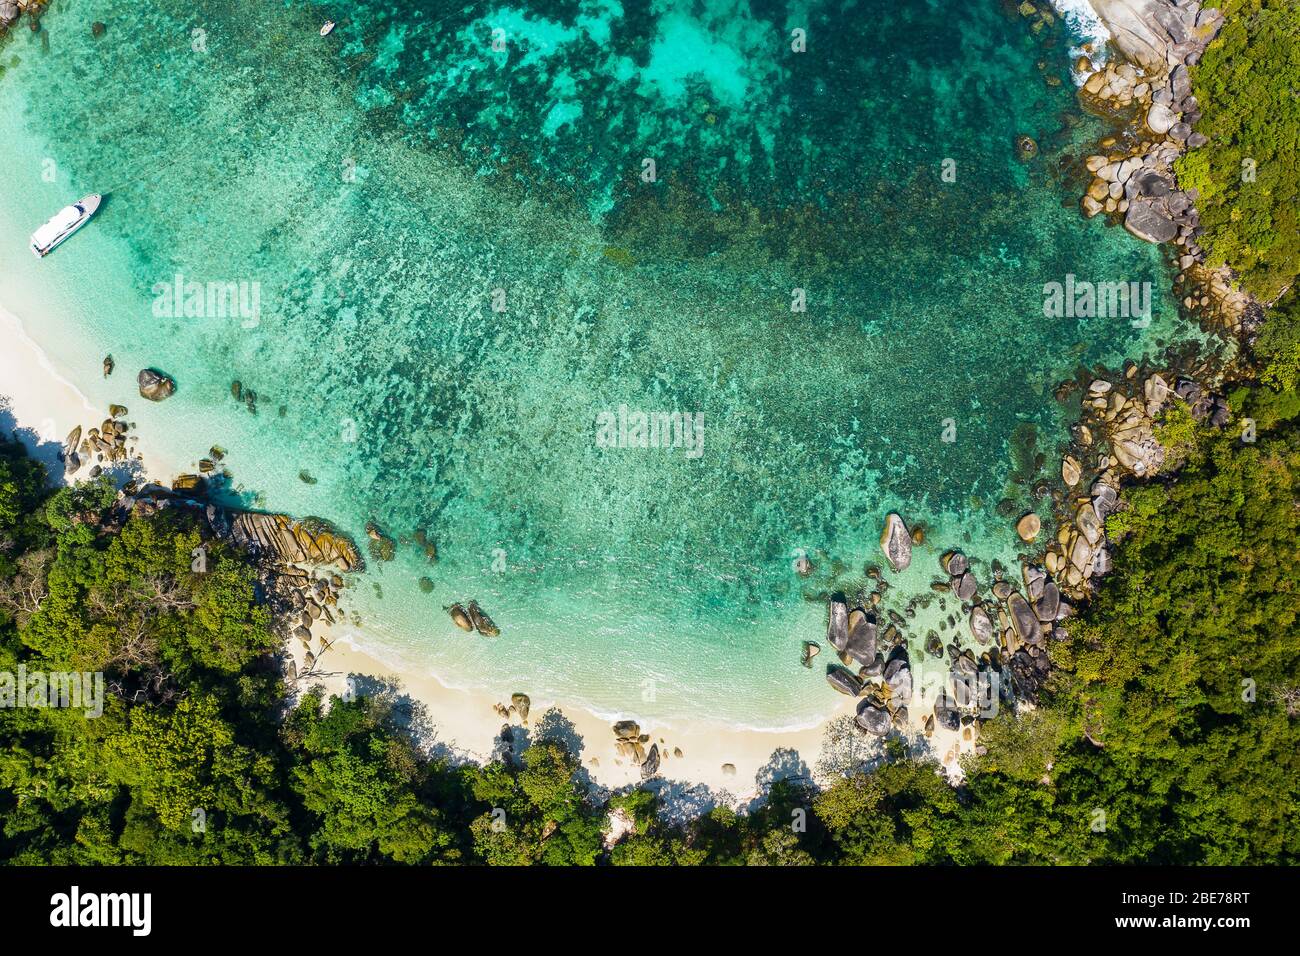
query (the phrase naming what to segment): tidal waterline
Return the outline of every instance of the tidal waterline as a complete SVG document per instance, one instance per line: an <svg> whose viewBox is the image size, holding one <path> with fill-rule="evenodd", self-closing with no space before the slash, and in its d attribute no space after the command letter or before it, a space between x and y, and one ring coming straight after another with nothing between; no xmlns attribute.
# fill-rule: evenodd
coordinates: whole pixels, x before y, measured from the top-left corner
<svg viewBox="0 0 1300 956"><path fill-rule="evenodd" d="M372 561L351 592L373 650L448 681L664 718L705 717L767 728L809 722L831 705L820 668L799 668L800 641L823 637L826 592L860 583L888 510L925 525L929 539L888 597L894 608L928 587L940 551L954 546L1013 566L1019 545L1008 512L1043 506L1030 490L1054 468L1065 429L1052 387L1084 366L1138 356L1183 333L1157 250L1080 217L1056 171L1060 152L1081 136L1066 53L1071 36L1035 37L998 3L586 3L355 5L329 39L315 33L328 8L220 3L135 5L93 1L54 9L39 37L18 36L0 55L0 158L21 183L3 211L8 280L52 306L32 334L65 368L92 368L110 351L125 374L152 365L177 377L177 396L144 414L141 427L195 460L220 443L242 493L261 507L329 517L362 541L368 520L403 541L393 562ZM1067 278L1151 283L1153 319L1045 317L1043 284ZM701 416L701 454L598 441L598 417L622 409ZM39 264L20 247L33 223L90 190L112 191L93 228ZM156 308L157 286L195 282L258 284L257 320ZM455 631L441 607L475 597L503 630L493 641ZM131 398L131 382L76 376L97 402ZM256 416L229 396L233 379L259 394ZM1041 144L1038 157L1017 159L1013 142L1025 133ZM409 539L419 530L438 545L436 565ZM805 552L816 570L801 580L792 565Z"/></svg>

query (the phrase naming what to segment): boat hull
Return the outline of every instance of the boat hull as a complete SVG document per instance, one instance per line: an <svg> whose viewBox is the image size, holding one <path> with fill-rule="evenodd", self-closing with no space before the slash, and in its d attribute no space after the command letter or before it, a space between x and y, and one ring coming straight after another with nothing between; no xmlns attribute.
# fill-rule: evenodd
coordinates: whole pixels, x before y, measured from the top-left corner
<svg viewBox="0 0 1300 956"><path fill-rule="evenodd" d="M91 194L74 203L65 207L31 235L30 249L37 258L42 258L50 253L88 221L99 208L102 198L100 194Z"/></svg>

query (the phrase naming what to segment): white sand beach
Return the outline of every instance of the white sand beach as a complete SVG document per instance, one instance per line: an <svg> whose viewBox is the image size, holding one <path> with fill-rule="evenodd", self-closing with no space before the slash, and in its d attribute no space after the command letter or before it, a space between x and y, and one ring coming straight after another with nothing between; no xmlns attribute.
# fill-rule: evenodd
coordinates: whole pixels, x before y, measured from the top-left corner
<svg viewBox="0 0 1300 956"><path fill-rule="evenodd" d="M852 715L854 701L827 691L827 712L823 721L801 729L764 731L701 720L663 724L637 712L618 716L637 719L661 754L660 779L684 789L707 787L709 800L730 798L740 805L758 794L773 777L814 775L821 757L827 727L834 718ZM401 694L422 705L435 745L457 760L491 760L504 724L521 725L517 715L503 720L494 705L509 706L512 692L530 693L527 687L504 689L500 695L445 686L434 674L395 668L383 661L380 649L364 629L341 624L331 633L316 633L312 647L322 658L301 687L317 684L330 694L344 695L350 685L364 687L368 678L398 686ZM0 279L0 421L46 464L55 481L64 479L58 455L63 438L77 425L88 428L106 417L56 366L28 333L21 317L4 307L4 285ZM618 756L611 718L564 702L531 697L528 731L558 727L569 741L581 740L581 762L595 783L614 789L641 782L640 767ZM163 484L193 467L133 430L130 445L134 475ZM959 735L937 729L928 746L953 774L958 753L973 745L959 742ZM299 641L288 642L300 670L306 650ZM322 639L332 641L321 654ZM85 468L75 477L86 478Z"/></svg>
<svg viewBox="0 0 1300 956"><path fill-rule="evenodd" d="M107 408L96 407L77 386L60 372L41 348L28 334L20 316L6 308L3 282L0 278L0 383L0 426L6 430L14 429L31 454L43 463L53 478L61 479L64 467L57 457L64 439L77 425L85 429L100 424L108 414ZM128 439L128 449L133 459L131 467L135 475L159 482L167 482L182 469L179 463L146 437L133 431ZM88 469L83 468L74 478L87 478Z"/></svg>

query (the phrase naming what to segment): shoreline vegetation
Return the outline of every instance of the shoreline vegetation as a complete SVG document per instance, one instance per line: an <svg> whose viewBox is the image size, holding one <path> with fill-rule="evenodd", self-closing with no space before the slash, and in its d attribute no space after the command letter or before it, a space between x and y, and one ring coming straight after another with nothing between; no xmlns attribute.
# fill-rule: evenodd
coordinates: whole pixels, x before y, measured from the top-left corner
<svg viewBox="0 0 1300 956"><path fill-rule="evenodd" d="M1117 125L1078 166L1091 180L1081 208L1170 249L1184 308L1235 350L1080 371L1055 396L1078 414L1053 495L1052 538L1037 515L1020 515L1016 530L1042 557L1020 568L1023 587L997 569L983 599L965 554L945 552L929 599L956 597L981 656L952 644L926 648L954 677L926 716L906 713L914 685L905 642L880 606L882 589L829 600L830 685L847 695L823 728L758 738L741 763L701 736L542 708L521 689L507 701L430 686L421 691L355 673L376 663L347 645L346 575L364 565L355 543L313 520L227 510L200 492L222 480L219 451L166 487L145 483L126 408L64 438L61 459L72 472L137 462L135 476L120 494L105 474L55 490L17 442L0 442L0 669L104 671L110 691L101 718L66 709L0 709L8 751L0 761L0 859L23 863L937 864L1294 863L1300 855L1300 757L1294 745L1300 702L1300 400L1300 307L1296 307L1293 222L1246 190L1221 184L1244 157L1293 158L1300 118L1292 107L1274 130L1278 90L1256 96L1239 78L1242 60L1272 63L1300 15L1271 0L1232 0L1220 11L1162 0L1094 4L1119 54L1095 73L1080 61L1081 102ZM442 740L433 700L496 714L453 726L495 729L489 741ZM920 531L889 514L881 550L894 571L907 566ZM996 674L1008 695L999 716L985 721L964 682ZM165 376L140 372L141 399L166 400ZM496 629L480 608L452 606L483 636ZM379 561L393 542L371 525L366 550ZM805 641L805 664L819 667L820 641ZM703 789L664 780L677 766ZM1019 4L1022 18L1043 17L1031 2ZM753 801L717 801L728 788ZM822 750L814 769L801 756Z"/></svg>

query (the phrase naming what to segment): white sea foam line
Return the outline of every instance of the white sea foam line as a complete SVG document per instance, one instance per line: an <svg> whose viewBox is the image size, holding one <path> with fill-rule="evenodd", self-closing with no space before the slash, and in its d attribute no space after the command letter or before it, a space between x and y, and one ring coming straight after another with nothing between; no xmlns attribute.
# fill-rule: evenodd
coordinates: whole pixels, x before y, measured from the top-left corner
<svg viewBox="0 0 1300 956"><path fill-rule="evenodd" d="M1088 0L1051 0L1052 5L1076 41L1070 48L1071 70L1076 84L1082 86L1090 74L1073 71L1073 63L1081 55L1087 55L1095 66L1106 62L1110 33ZM1085 45L1090 46L1088 50L1084 49Z"/></svg>

